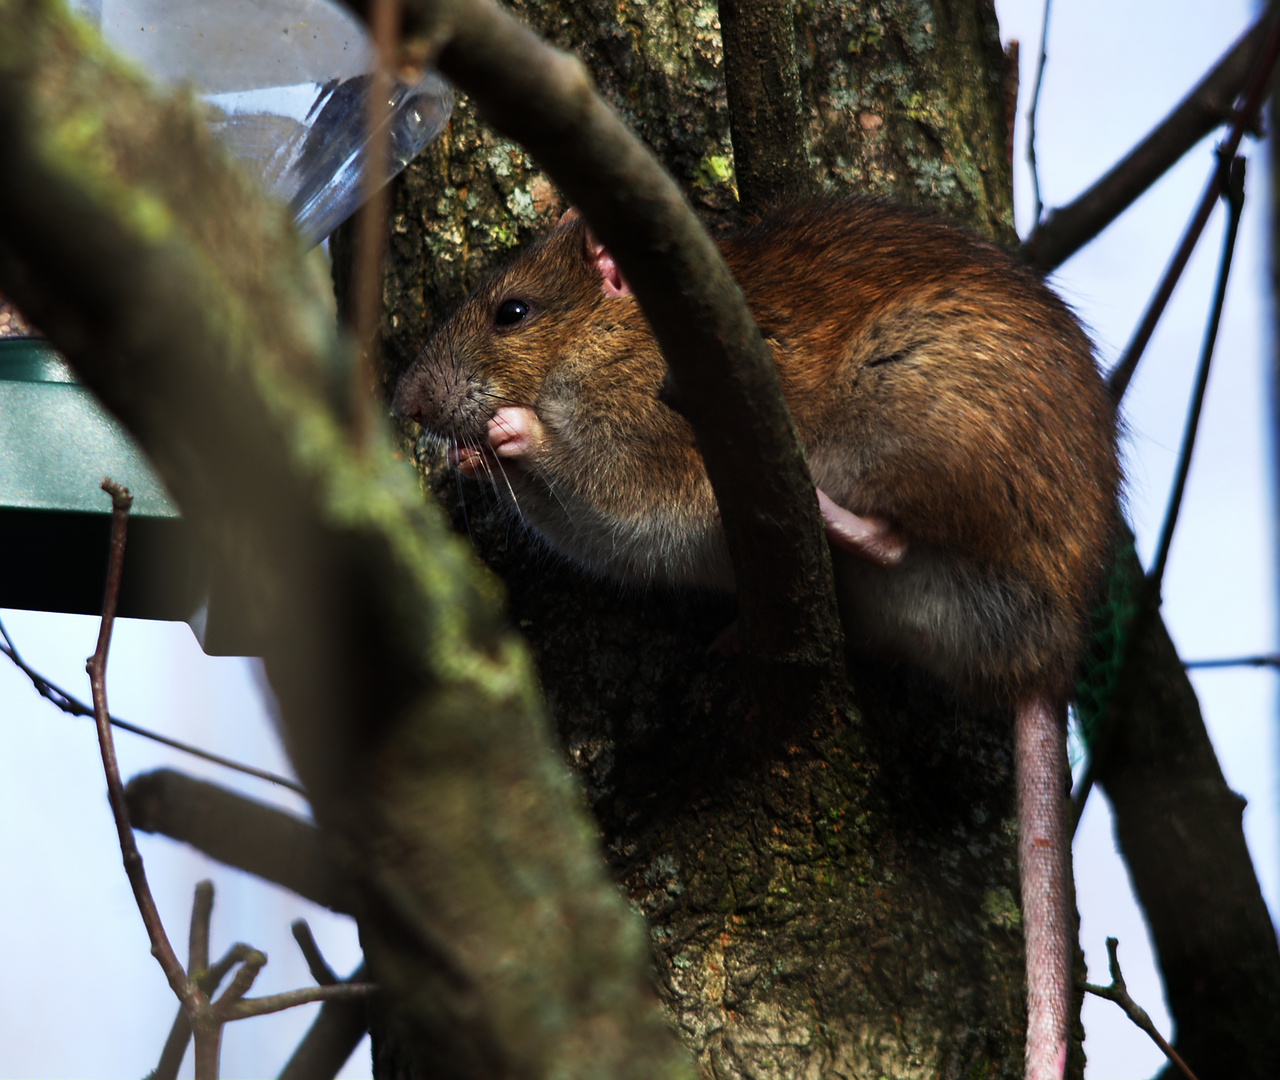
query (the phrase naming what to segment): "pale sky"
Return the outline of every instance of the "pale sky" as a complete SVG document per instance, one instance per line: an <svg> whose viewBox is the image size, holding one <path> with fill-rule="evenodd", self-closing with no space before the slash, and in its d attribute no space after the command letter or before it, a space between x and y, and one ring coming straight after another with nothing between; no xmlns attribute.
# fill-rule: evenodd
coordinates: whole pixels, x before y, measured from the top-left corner
<svg viewBox="0 0 1280 1080"><path fill-rule="evenodd" d="M1182 656L1189 659L1264 653L1275 649L1274 503L1267 407L1270 335L1266 233L1268 197L1265 149L1247 140L1247 200L1193 465L1165 578L1163 615ZM1072 199L1135 143L1189 90L1254 18L1254 4L1237 1L1203 4L1177 0L1073 0L1052 6L1047 68L1037 122L1037 154L1044 202L1051 207ZM1210 222L1124 402L1128 507L1144 562L1149 560L1164 511L1220 252L1223 216L1220 210ZM1211 169L1214 138L1206 140L1101 237L1065 265L1052 281L1090 328L1108 366L1123 349L1196 204ZM1265 669L1229 669L1192 675L1227 782L1249 801L1244 820L1247 840L1274 919L1280 894L1275 673ZM1116 936L1129 989L1167 1037L1170 1031L1144 927L1113 844L1109 809L1095 793L1074 848L1081 930L1091 982L1108 983L1105 937ZM1110 1002L1085 999L1087 1078L1148 1077L1163 1067L1163 1056ZM1018 38L1022 47L1016 195L1020 234L1029 229L1032 203L1024 157L1025 119L1038 51L1043 0L997 0L1003 39Z"/></svg>

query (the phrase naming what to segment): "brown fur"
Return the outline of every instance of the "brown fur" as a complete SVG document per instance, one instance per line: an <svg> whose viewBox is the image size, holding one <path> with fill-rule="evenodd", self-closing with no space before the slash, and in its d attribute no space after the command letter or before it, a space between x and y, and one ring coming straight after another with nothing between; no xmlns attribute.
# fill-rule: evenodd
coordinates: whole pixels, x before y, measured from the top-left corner
<svg viewBox="0 0 1280 1080"><path fill-rule="evenodd" d="M1063 302L1009 255L957 229L880 203L815 202L784 210L720 245L774 356L817 485L853 513L888 518L906 538L914 572L837 560L849 636L906 653L966 690L1012 702L1034 691L1060 697L1068 685L1084 618L1108 559L1118 481L1112 409L1085 335ZM493 409L508 402L532 406L547 432L533 467L494 478L533 528L566 554L613 577L732 587L732 576L714 515L714 499L687 423L655 398L666 365L633 297L605 297L581 220L563 224L486 283L445 323L399 386L395 409L448 439L480 445ZM493 314L511 297L527 302L531 314L516 328L496 328Z"/></svg>

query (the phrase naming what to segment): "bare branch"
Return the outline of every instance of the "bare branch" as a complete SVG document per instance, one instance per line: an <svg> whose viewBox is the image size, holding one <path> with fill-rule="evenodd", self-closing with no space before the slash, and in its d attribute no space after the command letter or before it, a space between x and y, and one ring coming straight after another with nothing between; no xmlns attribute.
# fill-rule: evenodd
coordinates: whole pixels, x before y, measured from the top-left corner
<svg viewBox="0 0 1280 1080"><path fill-rule="evenodd" d="M280 1074L279 1080L331 1080L350 1056L368 1028L368 1012L364 999L331 998L326 1000L318 1016ZM299 919L293 923L291 929L306 958L313 977L322 986L336 985L340 981L324 959L305 920ZM366 969L363 961L347 980L348 985L366 982Z"/></svg>
<svg viewBox="0 0 1280 1080"><path fill-rule="evenodd" d="M364 1000L379 990L376 984L339 982L334 984L302 988L256 998L238 999L228 1002L225 1006L217 1005L220 1015L227 1021L265 1015L301 1005L315 1002Z"/></svg>
<svg viewBox="0 0 1280 1080"><path fill-rule="evenodd" d="M1245 87L1278 9L1272 4L1249 30L1232 46L1181 103L1118 163L1084 193L1065 206L1051 211L1043 223L1037 223L1020 250L1024 259L1046 271L1054 269L1099 234L1190 149L1215 128L1233 118L1235 100ZM1252 115L1246 123L1254 124Z"/></svg>
<svg viewBox="0 0 1280 1080"><path fill-rule="evenodd" d="M189 935L189 956L187 968L188 974L198 978L207 969L209 962L209 943L214 895L214 887L212 881L206 879L198 882L195 888Z"/></svg>
<svg viewBox="0 0 1280 1080"><path fill-rule="evenodd" d="M228 612L262 650L289 752L346 873L358 884L369 965L410 1032L470 1074L501 1078L520 1062L541 1073L583 1067L604 1078L687 1077L693 1068L651 992L644 930L609 879L582 801L553 745L528 653L505 619L500 589L422 496L409 467L393 458L381 434L356 456L324 393L323 375L346 356L322 291L328 284L303 254L283 208L268 203L214 145L187 97L156 100L52 3L0 0L24 48L0 50L0 289L40 326L85 382L134 434L226 578ZM42 138L71 124L83 137L75 155L49 153Z"/></svg>
<svg viewBox="0 0 1280 1080"><path fill-rule="evenodd" d="M1280 1008L1280 946L1250 858L1242 827L1243 800L1228 787L1216 758L1195 695L1147 587L1140 585L1138 610L1124 633L1122 664L1091 745L1090 767L1114 811L1116 840L1151 933L1182 1055L1199 1070L1227 1076L1264 1075L1257 1065L1280 1056L1280 1033L1272 1026L1240 1025L1239 1016L1275 1014ZM1126 575L1139 584L1146 580L1132 552L1124 561Z"/></svg>
<svg viewBox="0 0 1280 1080"><path fill-rule="evenodd" d="M1211 362L1216 342L1244 199L1245 159L1239 155L1229 162L1223 159L1221 169L1230 171L1229 179L1222 184L1228 208L1228 216L1212 305L1203 343L1166 511L1148 576L1155 593L1159 593L1179 513L1195 445Z"/></svg>
<svg viewBox="0 0 1280 1080"><path fill-rule="evenodd" d="M259 950L251 948L236 971L229 985L216 1000L212 1002L214 1015L221 1020L228 1020L233 1018L226 1009L239 1002L252 987L261 971L267 962L267 956Z"/></svg>
<svg viewBox="0 0 1280 1080"><path fill-rule="evenodd" d="M291 925L291 931L307 962L311 975L319 985L330 985L340 981L337 976L326 962L305 919L297 919Z"/></svg>
<svg viewBox="0 0 1280 1080"><path fill-rule="evenodd" d="M126 800L112 741L105 685L105 673L112 630L120 590L129 510L133 501L127 489L110 479L103 479L102 487L112 498L112 527L106 593L96 650L87 662L96 722L109 799L115 821L125 869L155 956L178 999L189 1009L197 1006L200 996L199 987L188 978L167 937L148 884L130 824Z"/></svg>
<svg viewBox="0 0 1280 1080"><path fill-rule="evenodd" d="M176 1080L192 1034L191 1023L185 1008L180 1005L156 1067L147 1080ZM250 947L242 943L235 945L215 964L197 978L202 993L208 998L215 993L228 972L248 955Z"/></svg>
<svg viewBox="0 0 1280 1080"><path fill-rule="evenodd" d="M1229 163L1234 159L1245 131L1257 115L1267 88L1271 71L1280 57L1280 8L1268 24L1267 36L1253 66L1231 129L1218 149L1218 159L1195 212L1141 320L1123 354L1109 374L1108 381L1114 399L1118 402L1122 399L1139 361L1206 224L1216 202L1228 184L1228 170L1221 163Z"/></svg>
<svg viewBox="0 0 1280 1080"><path fill-rule="evenodd" d="M1280 654L1273 653L1250 656L1227 658L1221 658L1183 661L1183 666L1187 669L1206 669L1225 668L1243 666L1280 668Z"/></svg>
<svg viewBox="0 0 1280 1080"><path fill-rule="evenodd" d="M804 196L813 188L813 177L802 125L800 78L796 60L795 23L797 6L789 0L719 0L719 15L724 54L724 70L738 195L748 214Z"/></svg>
<svg viewBox="0 0 1280 1080"><path fill-rule="evenodd" d="M325 852L319 830L298 817L173 770L161 769L132 778L125 791L136 828L161 834L190 845L217 860L273 882L330 909L349 912L353 906L342 878Z"/></svg>
<svg viewBox="0 0 1280 1080"><path fill-rule="evenodd" d="M1047 47L1051 7L1051 0L1045 0L1043 10L1040 43L1036 67L1036 73L1028 113L1027 158L1030 167L1033 190L1034 207L1033 212L1033 231L1039 228L1043 209L1036 152L1036 123L1040 96L1047 59Z"/></svg>
<svg viewBox="0 0 1280 1080"><path fill-rule="evenodd" d="M146 1080L176 1080L191 1039L191 1024L185 1009L179 1006L155 1069L149 1074Z"/></svg>
<svg viewBox="0 0 1280 1080"><path fill-rule="evenodd" d="M365 1000L333 1000L325 1001L315 1021L279 1075L279 1080L331 1080L346 1062L368 1029L368 1008ZM366 970L362 962L347 981L353 983L365 982Z"/></svg>
<svg viewBox="0 0 1280 1080"><path fill-rule="evenodd" d="M1196 1076L1168 1042L1163 1038L1146 1012L1128 994L1118 960L1118 939L1109 937L1106 942L1109 956L1109 964L1112 983L1107 988L1085 983L1085 991L1118 1004L1134 1024L1148 1034L1170 1061L1179 1068L1187 1080L1197 1080Z"/></svg>

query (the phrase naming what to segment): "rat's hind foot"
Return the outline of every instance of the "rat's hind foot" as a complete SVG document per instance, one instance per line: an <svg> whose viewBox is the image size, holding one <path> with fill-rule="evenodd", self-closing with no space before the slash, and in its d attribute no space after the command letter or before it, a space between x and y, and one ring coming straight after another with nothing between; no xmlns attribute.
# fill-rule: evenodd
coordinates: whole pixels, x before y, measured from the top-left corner
<svg viewBox="0 0 1280 1080"><path fill-rule="evenodd" d="M832 546L862 559L884 567L898 566L906 554L907 546L906 539L884 519L856 515L833 502L820 488L816 491L827 537Z"/></svg>

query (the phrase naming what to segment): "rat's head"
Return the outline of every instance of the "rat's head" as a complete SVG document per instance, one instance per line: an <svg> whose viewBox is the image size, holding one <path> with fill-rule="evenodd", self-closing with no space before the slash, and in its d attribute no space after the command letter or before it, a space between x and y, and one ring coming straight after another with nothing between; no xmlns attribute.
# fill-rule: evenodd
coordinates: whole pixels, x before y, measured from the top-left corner
<svg viewBox="0 0 1280 1080"><path fill-rule="evenodd" d="M395 414L413 420L432 433L462 445L483 443L487 423L497 406L514 403L532 404L549 372L579 349L578 340L603 294L598 275L588 263L585 226L579 219L566 221L506 267L491 274L443 324L399 383L394 403Z"/></svg>
<svg viewBox="0 0 1280 1080"><path fill-rule="evenodd" d="M687 422L657 399L666 366L635 300L611 258L577 217L567 215L556 229L487 280L443 324L398 385L393 410L446 442L452 459L464 473L489 479L520 515L557 550L596 570L621 579L729 585L728 572L715 521L714 501Z"/></svg>

